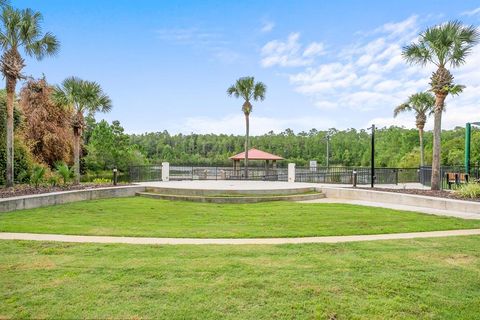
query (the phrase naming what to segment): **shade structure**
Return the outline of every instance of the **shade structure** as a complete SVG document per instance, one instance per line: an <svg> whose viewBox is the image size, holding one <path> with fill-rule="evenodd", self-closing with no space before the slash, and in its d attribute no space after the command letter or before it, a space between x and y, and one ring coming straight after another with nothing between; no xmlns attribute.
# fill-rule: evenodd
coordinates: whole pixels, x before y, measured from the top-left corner
<svg viewBox="0 0 480 320"><path fill-rule="evenodd" d="M248 160L270 160L274 161L278 160L282 160L285 159L281 157L276 155L271 154L267 152L263 151L253 148L252 148L248 150ZM234 160L241 160L245 159L245 152L241 152L241 153L235 155L229 158L229 159Z"/></svg>

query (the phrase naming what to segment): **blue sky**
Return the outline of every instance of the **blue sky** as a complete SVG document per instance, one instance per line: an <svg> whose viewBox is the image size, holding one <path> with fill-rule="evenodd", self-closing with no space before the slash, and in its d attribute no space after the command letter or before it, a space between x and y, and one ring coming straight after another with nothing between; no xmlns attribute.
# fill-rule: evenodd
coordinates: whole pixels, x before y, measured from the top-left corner
<svg viewBox="0 0 480 320"><path fill-rule="evenodd" d="M373 122L381 126L394 124L409 127L414 125L413 116L407 114L393 120L392 109L410 94L427 88L430 70L407 66L400 57L401 47L414 40L422 28L452 19L459 19L465 23L480 25L480 3L476 1L411 0L383 1L213 1L42 0L18 0L10 3L19 8L29 7L43 13L45 30L55 33L61 42L61 50L58 56L38 62L27 59L26 74L39 77L44 73L50 83L55 84L72 75L99 82L115 103L110 114L98 115L96 119L119 120L129 133L152 131L243 134L244 129L241 102L226 96L225 91L238 77L251 75L268 86L267 100L254 104L251 125L253 135L290 128L297 132L302 130L336 128L365 128ZM464 67L454 71L457 81L468 87L462 96L447 100L448 110L444 117L444 127L450 128L470 120L480 120L480 46L477 46Z"/></svg>

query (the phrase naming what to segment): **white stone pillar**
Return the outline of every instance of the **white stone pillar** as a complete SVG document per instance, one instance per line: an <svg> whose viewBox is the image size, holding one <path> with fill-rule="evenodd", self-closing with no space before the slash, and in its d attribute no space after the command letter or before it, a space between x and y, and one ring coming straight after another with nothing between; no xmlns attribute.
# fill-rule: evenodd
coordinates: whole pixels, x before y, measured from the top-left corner
<svg viewBox="0 0 480 320"><path fill-rule="evenodd" d="M288 182L295 182L295 163L289 163L288 166Z"/></svg>
<svg viewBox="0 0 480 320"><path fill-rule="evenodd" d="M167 182L169 181L169 162L162 162L162 181Z"/></svg>

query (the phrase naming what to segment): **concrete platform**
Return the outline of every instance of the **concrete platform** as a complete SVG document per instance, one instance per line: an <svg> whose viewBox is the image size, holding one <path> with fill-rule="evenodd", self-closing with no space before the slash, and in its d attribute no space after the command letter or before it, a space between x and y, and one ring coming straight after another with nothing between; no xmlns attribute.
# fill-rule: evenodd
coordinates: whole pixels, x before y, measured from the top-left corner
<svg viewBox="0 0 480 320"><path fill-rule="evenodd" d="M138 184L147 187L166 188L200 190L217 190L215 191L233 190L239 193L251 191L272 190L277 190L311 188L319 187L319 184L309 183L294 183L275 181L250 181L228 180L195 180L191 181L180 181L158 182L143 182Z"/></svg>
<svg viewBox="0 0 480 320"><path fill-rule="evenodd" d="M178 201L186 201L206 203L228 204L240 204L253 203L277 201L292 201L296 202L303 201L310 201L325 198L325 194L318 192L311 193L283 194L274 194L275 190L261 190L261 192L269 192L266 194L255 194L250 191L250 193L245 195L238 195L226 193L221 193L215 196L210 195L176 194L170 193L166 194L150 192L137 192L137 196L145 197L154 199ZM198 190L193 190L194 192L198 192ZM289 191L292 189L284 189Z"/></svg>

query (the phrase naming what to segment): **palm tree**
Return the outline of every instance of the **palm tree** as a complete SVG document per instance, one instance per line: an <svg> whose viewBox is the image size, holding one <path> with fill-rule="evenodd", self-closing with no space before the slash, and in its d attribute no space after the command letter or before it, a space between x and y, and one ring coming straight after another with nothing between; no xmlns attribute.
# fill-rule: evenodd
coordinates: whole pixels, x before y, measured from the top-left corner
<svg viewBox="0 0 480 320"><path fill-rule="evenodd" d="M458 21L451 21L446 23L429 28L419 35L419 41L403 47L403 56L408 63L424 66L430 63L434 65L437 69L432 74L430 80L431 91L435 94L434 123L432 171L431 186L431 190L439 190L441 181L440 174L441 132L441 119L445 100L448 94L456 95L462 92L464 86L454 84L453 80L454 78L446 66L454 68L459 66L465 63L466 56L470 53L472 48L479 41L479 33L475 26L464 26Z"/></svg>
<svg viewBox="0 0 480 320"><path fill-rule="evenodd" d="M27 55L40 60L46 56L55 55L59 49L59 43L55 36L48 32L42 34L41 25L43 19L41 14L30 9L19 10L5 5L0 16L0 45L3 50L0 62L0 67L3 74L6 79L7 103L7 150L6 181L7 187L13 186L14 178L14 139L13 134L14 130L13 119L14 99L16 84L18 80L24 78L22 71L25 65L24 60L19 52L22 51Z"/></svg>
<svg viewBox="0 0 480 320"><path fill-rule="evenodd" d="M109 97L103 91L98 83L82 80L76 77L69 77L63 81L61 85L56 87L53 96L54 100L61 105L71 109L72 113L72 123L74 138L74 163L75 183L80 183L80 149L82 133L85 126L85 115L93 116L97 112L109 112L112 107L112 103Z"/></svg>
<svg viewBox="0 0 480 320"><path fill-rule="evenodd" d="M234 85L230 86L227 90L227 94L236 98L241 98L245 101L242 106L242 110L245 116L246 126L245 151L245 160L244 158L245 166L244 171L245 178L248 178L248 158L249 136L249 116L252 111L252 105L250 101L263 101L265 98L266 90L266 86L264 83L260 82L255 83L254 77L243 77L236 80Z"/></svg>
<svg viewBox="0 0 480 320"><path fill-rule="evenodd" d="M435 102L435 97L431 93L427 92L422 92L411 95L408 99L408 101L398 106L394 110L394 117L396 117L402 112L411 111L415 111L416 122L416 126L418 130L419 134L420 150L420 165L424 167L424 148L423 137L424 127L428 116L433 113Z"/></svg>

